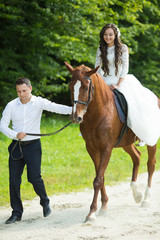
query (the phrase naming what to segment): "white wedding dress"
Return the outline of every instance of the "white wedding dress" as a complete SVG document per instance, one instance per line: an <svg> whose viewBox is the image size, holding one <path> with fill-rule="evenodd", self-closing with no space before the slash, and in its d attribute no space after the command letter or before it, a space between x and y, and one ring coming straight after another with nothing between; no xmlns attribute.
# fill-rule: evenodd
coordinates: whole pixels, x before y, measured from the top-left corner
<svg viewBox="0 0 160 240"><path fill-rule="evenodd" d="M109 85L113 84L117 84L120 77L125 78L120 85L117 90L121 92L125 97L128 104L128 114L127 123L128 127L132 129L136 136L147 144L147 145L154 146L157 142L160 136L160 110L158 106L158 98L153 92L146 88L142 86L140 82L132 74L128 74L129 58L128 49L126 45L123 45L122 50L122 55L121 57L122 63L119 65L117 77L115 74L115 66L114 62L115 54L115 47L109 47L107 53L109 64L109 75L105 76L103 71L101 67L102 63L100 56L101 53L98 47L97 52L96 58L95 67L100 66L97 72L101 75L105 82Z"/></svg>

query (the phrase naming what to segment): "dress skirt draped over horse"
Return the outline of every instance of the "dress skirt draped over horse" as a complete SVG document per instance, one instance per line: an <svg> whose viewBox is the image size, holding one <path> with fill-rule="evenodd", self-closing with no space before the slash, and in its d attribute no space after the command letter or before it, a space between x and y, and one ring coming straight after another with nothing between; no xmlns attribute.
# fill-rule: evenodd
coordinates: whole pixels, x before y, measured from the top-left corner
<svg viewBox="0 0 160 240"><path fill-rule="evenodd" d="M121 63L118 67L118 72L115 76L115 66L114 62L115 56L115 46L111 47L108 47L107 52L107 56L109 63L108 67L109 69L109 75L106 76L101 68L102 64L101 57L100 58L101 53L98 47L97 52L96 58L95 67L100 66L98 72L104 80L107 85L111 85L112 84L116 85L120 78L124 78L117 90L121 92L125 96L128 106L128 114L127 119L128 117L127 123L128 127L132 129L132 130L139 139L143 140L146 144L150 146L154 146L157 142L160 136L160 110L158 106L158 97L152 92L148 89L142 86L139 80L131 74L128 74L129 58L128 50L126 45L123 45L122 50Z"/></svg>
<svg viewBox="0 0 160 240"><path fill-rule="evenodd" d="M128 104L128 114L127 123L128 127L132 129L132 130L138 138L144 141L147 145L154 146L157 142L159 138L160 134L160 110L158 106L158 99L156 95L148 89L142 86L140 82L132 75L128 74L123 81L118 89L125 97Z"/></svg>

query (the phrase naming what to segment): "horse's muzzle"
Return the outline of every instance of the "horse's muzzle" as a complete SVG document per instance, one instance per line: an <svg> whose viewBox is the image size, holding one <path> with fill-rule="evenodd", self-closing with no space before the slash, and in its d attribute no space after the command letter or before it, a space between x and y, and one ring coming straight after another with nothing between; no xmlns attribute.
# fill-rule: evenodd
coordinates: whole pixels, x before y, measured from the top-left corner
<svg viewBox="0 0 160 240"><path fill-rule="evenodd" d="M79 116L78 117L76 113L72 115L72 121L75 123L81 123L83 121L83 117Z"/></svg>
<svg viewBox="0 0 160 240"><path fill-rule="evenodd" d="M77 123L81 123L83 119L81 117L77 117L76 121Z"/></svg>

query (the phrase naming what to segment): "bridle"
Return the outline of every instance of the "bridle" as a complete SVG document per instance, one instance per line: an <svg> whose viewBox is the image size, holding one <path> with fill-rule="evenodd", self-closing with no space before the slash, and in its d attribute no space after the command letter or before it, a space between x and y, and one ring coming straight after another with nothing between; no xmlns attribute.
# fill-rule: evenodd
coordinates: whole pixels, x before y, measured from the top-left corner
<svg viewBox="0 0 160 240"><path fill-rule="evenodd" d="M86 102L78 100L75 100L71 102L76 104L78 103L83 104L87 107L85 108L87 108L90 102L91 98L91 92L93 88L93 86L91 78L89 77L84 76L85 79L89 79L90 81L89 85L89 89L88 100Z"/></svg>

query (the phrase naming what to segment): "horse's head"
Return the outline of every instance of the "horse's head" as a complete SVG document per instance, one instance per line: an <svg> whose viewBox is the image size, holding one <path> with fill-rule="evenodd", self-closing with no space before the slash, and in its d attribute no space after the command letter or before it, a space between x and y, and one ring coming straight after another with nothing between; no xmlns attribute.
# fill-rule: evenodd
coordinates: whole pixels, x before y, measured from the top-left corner
<svg viewBox="0 0 160 240"><path fill-rule="evenodd" d="M72 78L70 83L69 86L71 94L71 100L73 104L73 110L72 115L73 121L77 123L81 123L83 121L83 117L86 112L88 106L93 97L93 91L94 87L91 79L91 75L92 75L97 71L98 67L94 69L89 69L89 68L82 65L74 69L69 63L65 62L66 67L68 71L72 74Z"/></svg>

